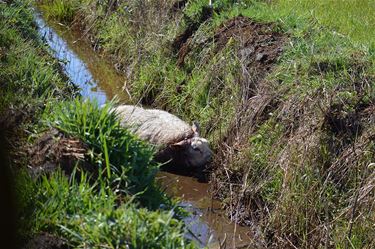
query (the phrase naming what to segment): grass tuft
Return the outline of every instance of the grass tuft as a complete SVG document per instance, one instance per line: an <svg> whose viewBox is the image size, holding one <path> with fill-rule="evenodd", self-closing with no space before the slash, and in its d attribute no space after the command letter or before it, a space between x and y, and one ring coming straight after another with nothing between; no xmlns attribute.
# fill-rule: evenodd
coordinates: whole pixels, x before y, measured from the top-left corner
<svg viewBox="0 0 375 249"><path fill-rule="evenodd" d="M53 174L36 181L26 180L28 186L32 185L33 202L27 207L34 212L26 219L33 222L34 233L45 231L55 234L68 240L68 244L73 247L108 248L195 248L185 241L181 232L183 223L173 218L174 211L150 211L140 207L131 199L126 202L119 203L120 196L108 188L99 188L99 181L93 184L84 172L78 179L72 175L69 179L61 172L54 172ZM21 192L27 186L20 184ZM20 176L20 181L25 178Z"/></svg>

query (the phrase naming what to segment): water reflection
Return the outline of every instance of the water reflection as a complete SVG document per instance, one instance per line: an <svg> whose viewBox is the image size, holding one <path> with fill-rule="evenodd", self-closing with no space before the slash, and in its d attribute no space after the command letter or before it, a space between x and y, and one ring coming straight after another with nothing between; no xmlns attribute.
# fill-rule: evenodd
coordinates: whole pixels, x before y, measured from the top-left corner
<svg viewBox="0 0 375 249"><path fill-rule="evenodd" d="M247 245L251 239L250 231L248 227L244 227L237 225L229 220L221 208L221 203L210 197L209 190L209 184L199 182L196 178L178 175L166 172L159 172L157 179L165 189L166 193L172 196L178 197L182 200L180 204L186 211L191 212L189 216L184 218L187 230L186 237L193 240L197 241L202 247L207 246L211 248L219 248L219 243L225 240L226 248L233 248Z"/></svg>
<svg viewBox="0 0 375 249"><path fill-rule="evenodd" d="M38 27L38 32L52 50L53 56L63 63L63 69L72 82L81 89L80 94L85 98L96 99L100 105L116 96L122 101L127 101L127 95L122 88L126 82L125 78L118 74L108 62L93 51L89 44L80 39L76 40L81 34L77 34L63 26L52 23L47 24L38 12L35 16L35 20Z"/></svg>

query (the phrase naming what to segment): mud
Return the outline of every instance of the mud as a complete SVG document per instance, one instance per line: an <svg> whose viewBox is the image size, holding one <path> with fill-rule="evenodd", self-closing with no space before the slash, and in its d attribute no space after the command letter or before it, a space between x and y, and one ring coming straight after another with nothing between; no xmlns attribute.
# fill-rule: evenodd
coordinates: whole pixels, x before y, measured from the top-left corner
<svg viewBox="0 0 375 249"><path fill-rule="evenodd" d="M214 36L214 40L218 51L224 48L230 39L233 39L238 42L240 47L238 55L242 63L245 63L245 66L255 71L260 72L269 71L280 55L283 51L283 47L286 37L283 33L275 31L278 28L273 24L256 22L246 17L237 17L224 23L219 27Z"/></svg>
<svg viewBox="0 0 375 249"><path fill-rule="evenodd" d="M72 173L73 169L77 166L87 171L93 172L93 168L85 160L85 156L87 152L87 147L83 142L76 138L71 138L67 137L61 132L55 129L51 129L51 130L44 132L33 144L28 150L29 158L29 168L33 176L37 177L42 174L50 173L60 168L68 174Z"/></svg>
<svg viewBox="0 0 375 249"><path fill-rule="evenodd" d="M54 235L47 233L40 233L30 240L23 248L24 249L69 249L71 248L64 239L58 237Z"/></svg>
<svg viewBox="0 0 375 249"><path fill-rule="evenodd" d="M237 17L227 21L218 27L213 36L213 41L216 47L214 53L217 53L224 48L231 39L232 39L238 43L238 56L240 60L246 68L257 72L257 74L263 73L269 71L280 55L283 51L283 46L286 39L286 35L280 32L274 31L278 29L275 24L265 23L258 23L246 17ZM192 47L201 45L191 43L191 37L194 33L188 27L185 32L176 38L173 47L178 50L178 65L182 65L187 54L191 51Z"/></svg>

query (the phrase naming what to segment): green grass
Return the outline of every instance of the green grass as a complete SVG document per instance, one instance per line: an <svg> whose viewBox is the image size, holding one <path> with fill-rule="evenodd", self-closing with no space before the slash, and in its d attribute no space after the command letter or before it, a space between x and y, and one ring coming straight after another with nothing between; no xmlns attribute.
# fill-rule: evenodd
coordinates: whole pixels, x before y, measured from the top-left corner
<svg viewBox="0 0 375 249"><path fill-rule="evenodd" d="M319 25L331 27L340 34L349 36L354 41L361 45L374 47L375 41L375 32L373 26L375 22L375 18L373 14L375 10L375 3L372 1L366 1L356 0L352 1L340 0L328 0L330 1L318 0L313 1L305 0L292 1L290 0L280 0L272 2L272 6L273 10L289 12L293 15L311 17L317 20Z"/></svg>
<svg viewBox="0 0 375 249"><path fill-rule="evenodd" d="M4 109L8 106L10 101L16 106L24 105L24 110L32 109L37 111L41 104L57 99L63 99L72 96L73 88L60 73L58 63L50 58L45 49L38 38L36 30L32 28L32 12L27 6L15 0L12 7L2 4L0 6L1 23L0 24L0 57L0 64L1 68L0 73L0 81L2 96L0 103L0 109Z"/></svg>
<svg viewBox="0 0 375 249"><path fill-rule="evenodd" d="M104 175L112 181L115 179L121 179L117 184L119 188L130 193L137 193L145 190L146 187L151 185L158 170L158 166L152 162L154 152L151 147L143 142L121 126L114 112L109 112L113 105L108 104L101 108L95 101L84 100L76 99L76 100L55 105L47 109L44 115L48 126L56 128L71 136L80 138L90 149L91 163L98 166L99 175Z"/></svg>
<svg viewBox="0 0 375 249"><path fill-rule="evenodd" d="M29 217L20 216L30 221L29 225L35 233L42 231L47 231L67 239L69 245L76 248L195 248L183 239L183 223L174 218L174 211L151 211L139 207L132 198L124 202L119 202L121 194L113 192L111 188L103 188L98 181L93 184L84 172L78 179L74 174L68 179L62 172L56 172L37 181L26 178L28 175L21 175L18 180L24 184L18 184L20 194L24 192L26 187L32 198L32 203L29 196L23 196L23 203L30 203L23 209Z"/></svg>

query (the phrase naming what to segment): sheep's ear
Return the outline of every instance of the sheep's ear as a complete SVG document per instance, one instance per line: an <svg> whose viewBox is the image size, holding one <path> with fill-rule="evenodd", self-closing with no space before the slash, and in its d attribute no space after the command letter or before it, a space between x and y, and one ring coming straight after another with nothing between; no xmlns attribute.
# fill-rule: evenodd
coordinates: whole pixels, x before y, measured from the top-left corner
<svg viewBox="0 0 375 249"><path fill-rule="evenodd" d="M192 125L192 129L196 136L197 135L198 135L200 131L200 129L199 125L195 120Z"/></svg>
<svg viewBox="0 0 375 249"><path fill-rule="evenodd" d="M190 140L189 142L189 139L185 139L183 140L182 140L176 143L172 144L172 146L180 147L185 145L189 144Z"/></svg>

